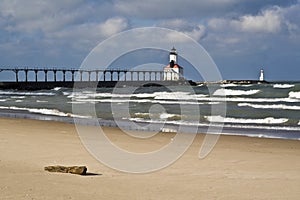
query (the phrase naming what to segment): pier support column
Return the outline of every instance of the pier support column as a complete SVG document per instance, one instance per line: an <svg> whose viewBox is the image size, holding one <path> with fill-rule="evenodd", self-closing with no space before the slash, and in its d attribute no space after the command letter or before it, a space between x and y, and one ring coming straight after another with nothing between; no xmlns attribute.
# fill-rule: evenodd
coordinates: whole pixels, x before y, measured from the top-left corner
<svg viewBox="0 0 300 200"><path fill-rule="evenodd" d="M91 71L88 71L88 80L90 83L91 79Z"/></svg>
<svg viewBox="0 0 300 200"><path fill-rule="evenodd" d="M16 82L19 82L19 79L18 74L19 70L17 69L12 70L15 72Z"/></svg>
<svg viewBox="0 0 300 200"><path fill-rule="evenodd" d="M130 81L133 81L133 72L130 72Z"/></svg>
<svg viewBox="0 0 300 200"><path fill-rule="evenodd" d="M109 72L111 73L111 81L113 81L113 71Z"/></svg>
<svg viewBox="0 0 300 200"><path fill-rule="evenodd" d="M45 82L49 81L47 79L48 70L45 70L44 73L44 78Z"/></svg>
<svg viewBox="0 0 300 200"><path fill-rule="evenodd" d="M65 74L66 76L66 70L62 70L63 76L63 81L64 83L66 79Z"/></svg>
<svg viewBox="0 0 300 200"><path fill-rule="evenodd" d="M97 70L95 71L96 75L96 81L99 82L99 71Z"/></svg>
<svg viewBox="0 0 300 200"><path fill-rule="evenodd" d="M121 80L120 79L120 72L118 70L117 75L117 81Z"/></svg>
<svg viewBox="0 0 300 200"><path fill-rule="evenodd" d="M57 70L53 70L54 76L54 82L56 82L56 74Z"/></svg>
<svg viewBox="0 0 300 200"><path fill-rule="evenodd" d="M106 71L104 71L103 74L103 80L106 81Z"/></svg>
<svg viewBox="0 0 300 200"><path fill-rule="evenodd" d="M80 71L79 70L80 82L82 82L82 73L84 72Z"/></svg>
<svg viewBox="0 0 300 200"><path fill-rule="evenodd" d="M37 83L38 79L38 70L34 70L35 74L35 80Z"/></svg>
<svg viewBox="0 0 300 200"><path fill-rule="evenodd" d="M25 82L28 82L28 70L24 70L25 74Z"/></svg>
<svg viewBox="0 0 300 200"><path fill-rule="evenodd" d="M19 82L18 74L18 70L15 71L16 77L16 82Z"/></svg>
<svg viewBox="0 0 300 200"><path fill-rule="evenodd" d="M126 75L127 73L128 72L124 71L124 81L127 81Z"/></svg>
<svg viewBox="0 0 300 200"><path fill-rule="evenodd" d="M72 75L72 82L74 82L74 75L75 71L73 70L71 71Z"/></svg>

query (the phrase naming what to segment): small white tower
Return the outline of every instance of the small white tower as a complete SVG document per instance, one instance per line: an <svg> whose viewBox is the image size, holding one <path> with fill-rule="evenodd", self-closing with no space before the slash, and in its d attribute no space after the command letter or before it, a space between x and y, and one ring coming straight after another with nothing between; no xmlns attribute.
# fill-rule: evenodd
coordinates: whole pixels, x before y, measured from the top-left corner
<svg viewBox="0 0 300 200"><path fill-rule="evenodd" d="M260 71L260 74L259 81L264 81L264 72L262 68Z"/></svg>
<svg viewBox="0 0 300 200"><path fill-rule="evenodd" d="M174 64L177 64L177 52L175 48L173 47L170 52L169 57L169 61L170 63L173 59Z"/></svg>

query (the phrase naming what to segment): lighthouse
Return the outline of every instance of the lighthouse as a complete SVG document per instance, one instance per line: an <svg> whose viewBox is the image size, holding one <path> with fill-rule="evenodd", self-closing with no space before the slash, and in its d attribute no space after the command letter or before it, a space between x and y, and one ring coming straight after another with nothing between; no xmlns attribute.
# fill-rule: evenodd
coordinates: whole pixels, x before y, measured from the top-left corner
<svg viewBox="0 0 300 200"><path fill-rule="evenodd" d="M175 65L177 62L177 52L175 48L173 47L170 52L169 55L169 62L173 61Z"/></svg>
<svg viewBox="0 0 300 200"><path fill-rule="evenodd" d="M166 81L177 81L183 79L183 69L178 63L177 65L178 60L178 56L177 51L174 46L170 51L169 56L169 65L167 65L164 69L164 78L162 78Z"/></svg>
<svg viewBox="0 0 300 200"><path fill-rule="evenodd" d="M264 72L262 68L260 71L260 74L259 81L264 81Z"/></svg>

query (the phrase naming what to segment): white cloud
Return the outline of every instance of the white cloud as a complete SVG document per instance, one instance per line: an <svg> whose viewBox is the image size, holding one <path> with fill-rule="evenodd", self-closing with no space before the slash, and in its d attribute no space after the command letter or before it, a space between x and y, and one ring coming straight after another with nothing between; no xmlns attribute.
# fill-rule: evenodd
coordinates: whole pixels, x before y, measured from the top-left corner
<svg viewBox="0 0 300 200"><path fill-rule="evenodd" d="M208 20L208 24L207 22L209 28L216 31L220 30L227 29L228 25L229 27L229 22L230 20L223 19L217 18L212 18Z"/></svg>
<svg viewBox="0 0 300 200"><path fill-rule="evenodd" d="M246 15L242 16L238 19L214 18L209 20L208 23L209 28L216 31L226 30L229 31L236 31L252 33L277 33L281 31L282 29L283 19L278 8L274 9L273 7L272 9L264 10L261 14L257 15Z"/></svg>
<svg viewBox="0 0 300 200"><path fill-rule="evenodd" d="M204 37L206 33L206 29L204 25L200 24L192 23L182 19L173 19L171 20L165 20L160 23L159 26L168 28L176 30L181 32L187 35L197 41L198 41Z"/></svg>
<svg viewBox="0 0 300 200"><path fill-rule="evenodd" d="M67 43L77 49L83 49L90 48L95 46L102 40L126 29L128 26L127 20L124 18L118 17L116 18L112 18L108 19L104 22L100 23L86 23L68 27L60 31L48 35L48 39L56 42L60 41L64 43Z"/></svg>
<svg viewBox="0 0 300 200"><path fill-rule="evenodd" d="M190 31L184 31L185 35L186 34L195 40L198 41L204 37L206 33L206 30L205 26L201 25L196 26L194 29L193 29Z"/></svg>
<svg viewBox="0 0 300 200"><path fill-rule="evenodd" d="M79 18L82 12L75 9L76 7L81 5L82 1L80 0L70 1L72 0L62 1L57 0L51 1L36 1L30 0L26 1L18 0L3 0L0 4L0 11L1 9L0 17L6 18L11 22L5 29L9 31L18 31L27 32L31 33L37 30L46 31L50 31L58 29L69 23L74 21Z"/></svg>
<svg viewBox="0 0 300 200"><path fill-rule="evenodd" d="M40 48L47 46L47 48L60 48L63 46L66 48L74 47L76 50L81 49L89 49L100 41L127 28L128 28L128 22L126 18L120 17L109 17L109 15L102 17L102 15L108 14L108 9L111 5L107 3L95 4L91 1L77 0L54 0L50 1L34 0L29 0L25 1L21 0L4 0L0 2L0 29L4 34L4 38L1 40L9 41L12 34L15 37L12 42L15 43L15 47L20 46L29 40L32 46L35 44Z"/></svg>
<svg viewBox="0 0 300 200"><path fill-rule="evenodd" d="M238 20L231 21L233 27L237 28L239 30L246 32L256 32L275 33L281 31L282 19L277 9L272 9L270 10L266 10L261 14L256 16L248 15L242 17Z"/></svg>
<svg viewBox="0 0 300 200"><path fill-rule="evenodd" d="M115 18L113 18L109 19L102 24L99 25L99 30L102 35L106 37L107 37L122 31L128 27L128 23L126 19L125 18L117 17Z"/></svg>

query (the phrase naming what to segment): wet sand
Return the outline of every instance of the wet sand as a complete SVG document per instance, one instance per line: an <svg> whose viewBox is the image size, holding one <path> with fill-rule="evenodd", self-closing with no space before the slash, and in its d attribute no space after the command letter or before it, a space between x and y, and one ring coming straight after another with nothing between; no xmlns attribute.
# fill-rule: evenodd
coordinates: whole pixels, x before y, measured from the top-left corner
<svg viewBox="0 0 300 200"><path fill-rule="evenodd" d="M203 135L197 136L190 148L180 159L170 166L156 172L144 174L129 174L114 170L102 164L89 154L79 139L74 124L68 124L56 122L19 119L10 119L0 118L0 199L145 199L255 199L299 199L300 193L300 141L254 138L231 136L221 136L217 144L209 156L202 160L198 159L198 153L203 140ZM146 152L155 150L170 142L175 134L159 134L150 139L134 139L123 133L118 128L103 128L107 135L115 144L124 149L136 152ZM49 165L86 165L90 174L83 176L69 174L44 172L44 167Z"/></svg>

